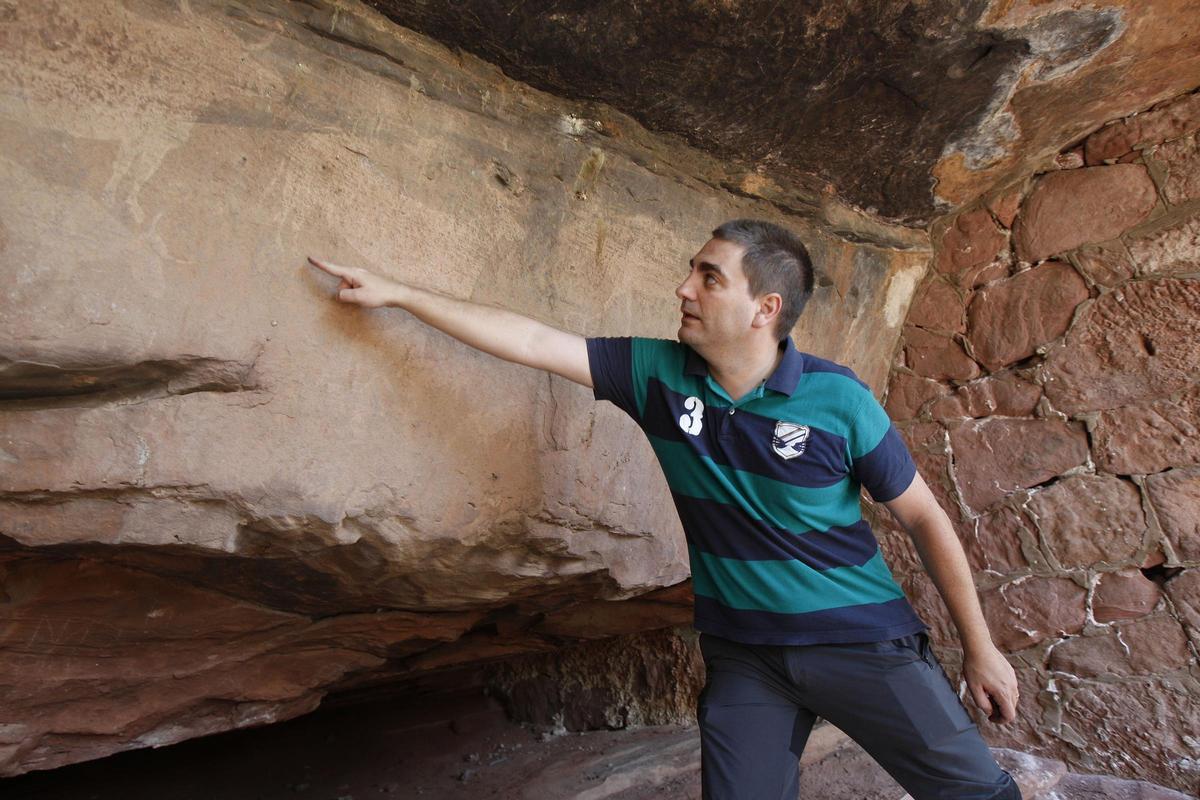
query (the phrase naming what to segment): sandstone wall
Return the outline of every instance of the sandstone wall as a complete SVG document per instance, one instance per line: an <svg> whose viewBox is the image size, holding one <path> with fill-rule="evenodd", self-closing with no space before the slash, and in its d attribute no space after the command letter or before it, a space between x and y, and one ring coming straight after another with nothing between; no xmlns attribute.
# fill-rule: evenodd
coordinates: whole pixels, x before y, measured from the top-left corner
<svg viewBox="0 0 1200 800"><path fill-rule="evenodd" d="M1192 792L1200 791L1200 675L1196 658L1200 634L1200 96L1194 93L1100 129L1057 157L1053 169L993 194L935 228L936 260L908 315L886 403L967 548L993 634L1018 668L1022 697L1019 721L1004 729L981 723L993 741L1061 757L1080 769L1145 778ZM902 534L891 527L881 538L896 571L927 620L934 623L944 656L952 665L962 660L940 602Z"/></svg>
<svg viewBox="0 0 1200 800"><path fill-rule="evenodd" d="M396 311L343 308L332 300L333 281L303 263L306 253L376 269L453 295L504 306L584 334L673 335L683 266L719 221L746 214L783 221L807 236L824 275L798 335L806 349L848 362L881 390L900 325L929 258L925 234L882 225L818 196L792 208L756 193L770 182L661 137L602 107L566 103L509 80L495 68L440 47L351 2L0 2L0 248L4 263L0 323L0 776L287 718L313 709L328 692L379 686L448 667L689 620L685 550L663 481L646 444L617 410L593 403L586 389L478 355Z"/></svg>

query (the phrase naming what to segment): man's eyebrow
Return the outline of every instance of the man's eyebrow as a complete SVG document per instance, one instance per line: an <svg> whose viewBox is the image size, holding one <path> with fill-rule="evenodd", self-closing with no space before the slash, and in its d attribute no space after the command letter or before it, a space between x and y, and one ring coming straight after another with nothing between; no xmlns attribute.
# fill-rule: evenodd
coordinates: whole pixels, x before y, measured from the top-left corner
<svg viewBox="0 0 1200 800"><path fill-rule="evenodd" d="M694 259L688 261L689 266L694 266L702 272L713 272L725 278L725 273L719 265L711 262L702 261L697 265L695 264Z"/></svg>

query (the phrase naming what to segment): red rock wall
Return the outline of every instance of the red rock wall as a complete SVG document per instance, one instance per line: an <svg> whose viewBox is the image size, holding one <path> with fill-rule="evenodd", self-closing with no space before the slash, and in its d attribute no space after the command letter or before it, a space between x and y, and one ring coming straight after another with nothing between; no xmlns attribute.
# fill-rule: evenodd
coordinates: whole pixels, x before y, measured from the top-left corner
<svg viewBox="0 0 1200 800"><path fill-rule="evenodd" d="M1076 768L1144 778L1194 792L1200 789L1200 687L1196 648L1200 643L1200 136L1200 93L1194 93L1100 129L1056 158L1052 169L986 198L934 228L935 266L915 296L891 376L886 404L965 544L993 635L1018 670L1022 694L1019 720L1006 728L981 723L992 741L1063 758ZM948 663L962 661L943 608L904 536L887 524L880 538L897 574L931 625Z"/></svg>

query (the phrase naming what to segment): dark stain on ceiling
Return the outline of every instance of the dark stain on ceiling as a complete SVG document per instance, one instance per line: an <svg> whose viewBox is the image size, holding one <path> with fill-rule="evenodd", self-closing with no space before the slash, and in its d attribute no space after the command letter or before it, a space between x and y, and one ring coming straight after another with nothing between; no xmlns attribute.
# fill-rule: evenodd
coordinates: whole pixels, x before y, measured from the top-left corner
<svg viewBox="0 0 1200 800"><path fill-rule="evenodd" d="M988 143L979 132L1005 100L1020 71L1033 58L1041 58L1042 70L1068 69L1111 41L1119 20L1115 15L1092 11L1060 12L1023 31L979 29L986 2L866 0L723 0L656 0L557 0L532 4L513 0L464 0L455 4L421 0L370 0L370 4L399 24L490 61L517 80L569 99L603 102L631 116L651 130L673 134L718 157L756 167L781 184L810 185L814 179L833 185L842 199L892 220L921 226L935 215L932 168L950 146L962 149L969 158L987 158Z"/></svg>

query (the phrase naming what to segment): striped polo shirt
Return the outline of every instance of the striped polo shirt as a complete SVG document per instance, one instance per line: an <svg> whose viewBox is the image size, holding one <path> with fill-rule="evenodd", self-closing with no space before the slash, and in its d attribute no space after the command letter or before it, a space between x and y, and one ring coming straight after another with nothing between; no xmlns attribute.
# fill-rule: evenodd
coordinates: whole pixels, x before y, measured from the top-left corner
<svg viewBox="0 0 1200 800"><path fill-rule="evenodd" d="M778 367L762 384L735 403L709 374L706 361L690 348L675 341L639 338L590 338L586 342L596 398L612 402L631 416L646 434L663 469L686 535L695 597L695 627L699 631L750 644L807 644L876 641L904 636L925 628L892 576L870 527L861 516L860 486L881 502L895 498L907 488L917 471L908 450L869 388L848 368L797 350L788 338Z"/></svg>

